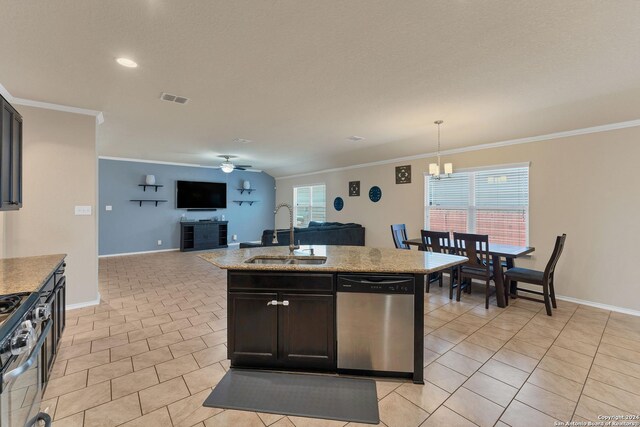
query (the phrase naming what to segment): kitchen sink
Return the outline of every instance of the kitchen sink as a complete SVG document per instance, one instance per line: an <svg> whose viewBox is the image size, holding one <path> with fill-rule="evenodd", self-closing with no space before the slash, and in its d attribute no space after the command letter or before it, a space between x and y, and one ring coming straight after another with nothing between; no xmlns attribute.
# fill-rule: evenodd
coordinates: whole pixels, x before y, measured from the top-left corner
<svg viewBox="0 0 640 427"><path fill-rule="evenodd" d="M245 263L256 264L271 264L294 265L317 265L324 264L327 259L326 257L306 256L256 256L245 261Z"/></svg>

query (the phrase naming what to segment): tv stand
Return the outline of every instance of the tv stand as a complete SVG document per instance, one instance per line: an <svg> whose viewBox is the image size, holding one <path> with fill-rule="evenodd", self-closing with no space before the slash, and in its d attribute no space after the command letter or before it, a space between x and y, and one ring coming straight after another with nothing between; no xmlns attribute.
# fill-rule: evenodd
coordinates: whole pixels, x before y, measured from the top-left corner
<svg viewBox="0 0 640 427"><path fill-rule="evenodd" d="M205 250L210 249L223 248L228 247L227 243L228 221L181 221L180 224L180 251L186 251Z"/></svg>

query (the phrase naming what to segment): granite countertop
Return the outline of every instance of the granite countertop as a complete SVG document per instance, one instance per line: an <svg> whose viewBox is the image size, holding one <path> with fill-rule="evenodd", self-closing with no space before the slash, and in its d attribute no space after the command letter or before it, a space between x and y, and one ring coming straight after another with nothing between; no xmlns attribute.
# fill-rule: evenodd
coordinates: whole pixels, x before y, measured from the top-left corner
<svg viewBox="0 0 640 427"><path fill-rule="evenodd" d="M48 277L52 275L54 271L67 255L64 254L0 259L0 295L4 295L22 292L38 292Z"/></svg>
<svg viewBox="0 0 640 427"><path fill-rule="evenodd" d="M326 256L328 260L323 264L306 265L296 264L291 265L275 264L259 264L245 263L246 260L256 256L278 256L289 255L289 248L285 246L277 246L237 249L220 249L200 254L200 257L222 269L237 270L272 271L312 271L345 272L390 273L404 273L425 274L449 268L467 261L465 257L414 250L402 250L387 248L375 248L359 246L334 246L315 245L311 246L302 246L301 249L313 248L315 257ZM303 256L310 256L308 251L296 250L296 255Z"/></svg>

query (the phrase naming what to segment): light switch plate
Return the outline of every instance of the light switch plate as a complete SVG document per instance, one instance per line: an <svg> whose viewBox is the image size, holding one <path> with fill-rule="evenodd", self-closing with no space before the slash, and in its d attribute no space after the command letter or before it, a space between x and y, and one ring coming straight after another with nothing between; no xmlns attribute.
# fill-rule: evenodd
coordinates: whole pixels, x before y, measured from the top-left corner
<svg viewBox="0 0 640 427"><path fill-rule="evenodd" d="M92 207L90 206L75 206L75 210L74 212L76 216L90 216L92 213Z"/></svg>
<svg viewBox="0 0 640 427"><path fill-rule="evenodd" d="M110 205L106 205L105 208L106 211L112 211L112 206Z"/></svg>

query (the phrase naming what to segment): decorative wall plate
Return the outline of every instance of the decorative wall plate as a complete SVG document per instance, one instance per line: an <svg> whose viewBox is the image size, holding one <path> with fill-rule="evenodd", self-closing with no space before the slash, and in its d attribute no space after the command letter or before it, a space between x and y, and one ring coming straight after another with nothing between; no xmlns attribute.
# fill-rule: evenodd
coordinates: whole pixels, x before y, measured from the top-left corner
<svg viewBox="0 0 640 427"><path fill-rule="evenodd" d="M360 196L360 181L350 181L349 184L349 196L352 197L356 197Z"/></svg>
<svg viewBox="0 0 640 427"><path fill-rule="evenodd" d="M379 201L381 199L382 195L382 190L377 186L373 186L369 191L369 197L371 201L375 203Z"/></svg>
<svg viewBox="0 0 640 427"><path fill-rule="evenodd" d="M342 198L340 197L336 197L334 200L334 207L336 211L340 211L342 210L344 206L344 202Z"/></svg>
<svg viewBox="0 0 640 427"><path fill-rule="evenodd" d="M397 166L395 169L396 184L402 184L411 183L411 165L405 165L403 166Z"/></svg>

